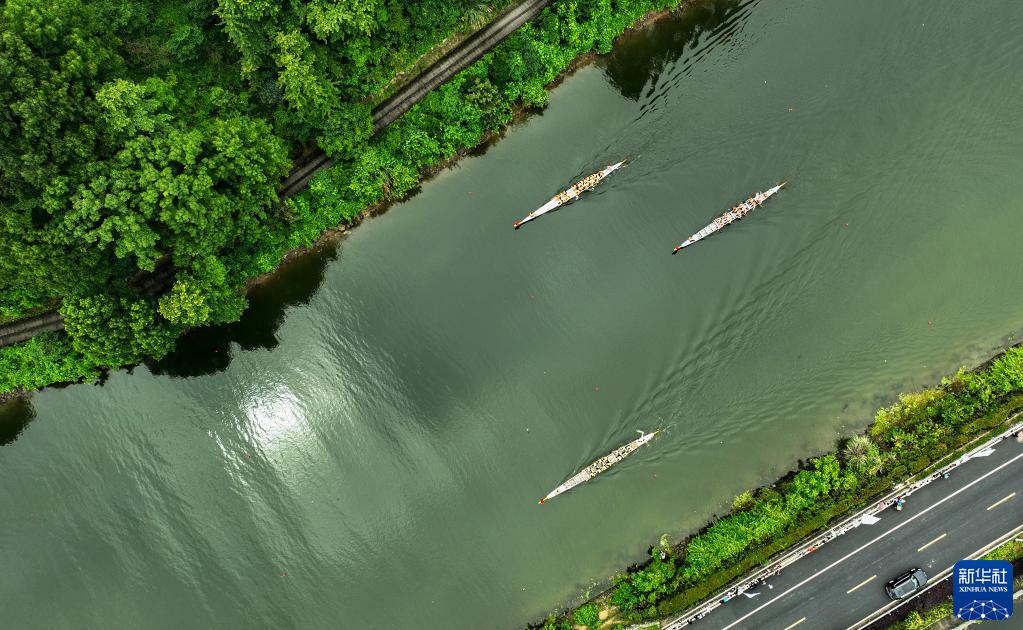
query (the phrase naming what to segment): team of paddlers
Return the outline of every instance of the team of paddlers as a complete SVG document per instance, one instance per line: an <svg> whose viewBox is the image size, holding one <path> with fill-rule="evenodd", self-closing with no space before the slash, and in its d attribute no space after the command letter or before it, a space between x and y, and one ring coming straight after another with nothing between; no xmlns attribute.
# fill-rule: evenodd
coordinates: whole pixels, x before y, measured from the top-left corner
<svg viewBox="0 0 1023 630"><path fill-rule="evenodd" d="M766 191L759 192L749 199L727 211L698 232L673 249L673 254L690 245L714 233L735 221L743 218L750 212L760 206L769 198L780 190L785 184L784 182Z"/></svg>
<svg viewBox="0 0 1023 630"><path fill-rule="evenodd" d="M641 432L641 437L616 449L607 455L598 459L572 476L539 501L541 505L549 499L593 478L611 467L642 446L648 443L659 431L648 434ZM607 176L625 164L624 160L583 178L565 190L558 193L542 206L514 224L516 230L523 224L578 198L582 193L595 187ZM784 186L782 183L766 191L757 193L744 202L733 207L674 249L673 254L734 222L743 218L750 212L757 208Z"/></svg>
<svg viewBox="0 0 1023 630"><path fill-rule="evenodd" d="M604 472L652 440L660 431L659 429L648 434L641 431L637 431L642 435L638 438L617 448L608 454L596 460L564 482L539 501L539 504L543 504L549 499L573 488L578 485L587 481Z"/></svg>
<svg viewBox="0 0 1023 630"><path fill-rule="evenodd" d="M614 164L610 165L604 169L583 178L564 191L558 193L545 204L536 210L530 213L523 219L514 223L515 230L527 222L532 220L577 198L584 192L593 188L608 175L624 165L626 161L624 160Z"/></svg>
<svg viewBox="0 0 1023 630"><path fill-rule="evenodd" d="M743 218L750 212L760 206L769 198L784 186L785 182L765 191L757 193L744 202L734 206L717 218L710 224L673 249L673 254L732 223ZM623 160L604 169L581 179L567 189L556 194L545 204L536 210L530 213L523 219L514 223L515 230L525 223L578 198L582 193L595 187L607 176L625 164L627 160Z"/></svg>

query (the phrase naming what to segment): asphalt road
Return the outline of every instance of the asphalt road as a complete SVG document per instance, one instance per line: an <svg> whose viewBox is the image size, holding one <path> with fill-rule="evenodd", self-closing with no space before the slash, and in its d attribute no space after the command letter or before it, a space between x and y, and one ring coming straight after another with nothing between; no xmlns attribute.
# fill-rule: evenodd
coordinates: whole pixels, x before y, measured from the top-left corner
<svg viewBox="0 0 1023 630"><path fill-rule="evenodd" d="M880 521L872 525L862 525L836 539L787 568L752 591L741 594L692 624L691 628L798 630L850 628L890 602L883 588L887 581L917 566L933 577L953 564L1023 524L1023 444L1009 438L998 444L990 455L968 461L954 471L948 479L939 479L910 496L901 512L889 508L878 514Z"/></svg>

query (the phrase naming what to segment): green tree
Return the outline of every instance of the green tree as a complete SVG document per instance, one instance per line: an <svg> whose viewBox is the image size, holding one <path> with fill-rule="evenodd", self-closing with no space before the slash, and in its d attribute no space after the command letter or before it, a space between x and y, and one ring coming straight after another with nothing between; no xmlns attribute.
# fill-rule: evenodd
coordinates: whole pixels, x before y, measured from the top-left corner
<svg viewBox="0 0 1023 630"><path fill-rule="evenodd" d="M786 494L786 504L791 511L798 512L812 507L817 501L831 493L834 489L839 478L840 465L835 455L828 455L812 460L813 469L800 471L793 479Z"/></svg>
<svg viewBox="0 0 1023 630"><path fill-rule="evenodd" d="M172 347L182 328L170 325L157 314L155 306L147 299L99 295L80 298L66 298L61 309L65 319L66 330L72 340L73 347L89 361L97 365L118 366L136 362L145 356L163 357Z"/></svg>
<svg viewBox="0 0 1023 630"><path fill-rule="evenodd" d="M484 27L490 20L493 10L492 6L488 3L483 1L473 0L466 8L464 20L467 27L472 30L478 30Z"/></svg>
<svg viewBox="0 0 1023 630"><path fill-rule="evenodd" d="M183 327L194 327L209 323L223 323L235 321L239 318L247 305L247 301L237 285L231 281L225 265L216 256L208 256L205 261L195 265L188 272L179 272L170 291L159 298L159 312L167 320Z"/></svg>
<svg viewBox="0 0 1023 630"><path fill-rule="evenodd" d="M117 78L96 90L96 155L77 171L53 177L44 189L39 203L50 217L41 241L77 265L65 265L61 285L70 334L81 352L101 365L117 365L146 354L159 355L167 351L165 331L179 331L187 327L238 319L246 303L239 289L246 276L248 249L265 237L269 209L276 203L275 185L287 168L285 149L265 122L236 113L224 91L212 90L201 100L179 100L174 82L153 77L140 84ZM179 271L174 287L158 303L127 295L127 280L140 271L151 271L165 258Z"/></svg>
<svg viewBox="0 0 1023 630"><path fill-rule="evenodd" d="M97 130L94 122L99 109L92 96L105 79L121 71L124 66L116 52L117 42L85 3L74 0L11 0L0 6L0 103L0 179L0 301L0 315L12 315L41 304L62 291L67 278L81 278L83 266L95 261L77 254L54 249L48 238L48 217L43 207L44 189L56 181L66 183L68 175L75 180L97 151Z"/></svg>
<svg viewBox="0 0 1023 630"><path fill-rule="evenodd" d="M315 128L322 128L330 122L332 115L340 100L340 95L336 86L319 72L315 51L307 36L297 29L277 33L273 40L274 48L274 60L279 69L278 80L284 91L284 98L297 113L301 121Z"/></svg>
<svg viewBox="0 0 1023 630"><path fill-rule="evenodd" d="M636 589L627 576L618 576L615 581L611 597L611 603L619 609L625 612L629 611L637 607L641 602Z"/></svg>
<svg viewBox="0 0 1023 630"><path fill-rule="evenodd" d="M552 613L545 621L540 630L572 630L572 625L566 621L559 621Z"/></svg>
<svg viewBox="0 0 1023 630"><path fill-rule="evenodd" d="M96 131L93 125L97 107L91 95L104 80L120 71L124 64L116 53L117 39L103 30L86 4L75 0L8 0L0 10L0 101L5 105L0 110L0 190L5 200L32 200L49 180L83 160L89 160L95 152Z"/></svg>
<svg viewBox="0 0 1023 630"><path fill-rule="evenodd" d="M193 24L181 24L176 27L167 45L171 53L178 62L189 62L195 60L205 40L205 36L202 30L197 26Z"/></svg>

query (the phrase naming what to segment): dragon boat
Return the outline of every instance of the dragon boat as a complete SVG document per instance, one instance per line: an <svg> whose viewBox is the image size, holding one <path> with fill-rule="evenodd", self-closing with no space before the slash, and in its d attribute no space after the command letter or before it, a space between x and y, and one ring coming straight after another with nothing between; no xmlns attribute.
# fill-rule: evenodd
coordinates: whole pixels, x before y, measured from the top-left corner
<svg viewBox="0 0 1023 630"><path fill-rule="evenodd" d="M705 227L674 248L673 254L695 243L720 230L734 222L740 220L755 209L759 207L782 188L786 182L782 183L765 191L757 193L744 202L728 210Z"/></svg>
<svg viewBox="0 0 1023 630"><path fill-rule="evenodd" d="M608 454L596 460L571 477L553 490L537 503L543 504L548 500L594 478L609 469L652 440L661 430L659 429L651 433L638 432L642 435L639 438L617 448Z"/></svg>
<svg viewBox="0 0 1023 630"><path fill-rule="evenodd" d="M514 228L517 229L524 224L579 197L582 193L595 187L606 177L625 164L628 160L624 160L608 166L602 170L584 177L567 189L558 193L542 206L530 213L524 219L514 222Z"/></svg>

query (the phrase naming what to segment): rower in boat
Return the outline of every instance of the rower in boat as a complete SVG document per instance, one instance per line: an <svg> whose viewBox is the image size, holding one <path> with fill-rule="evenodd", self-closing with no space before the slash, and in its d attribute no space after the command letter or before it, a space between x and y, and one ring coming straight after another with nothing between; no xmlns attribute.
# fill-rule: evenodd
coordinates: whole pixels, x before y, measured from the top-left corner
<svg viewBox="0 0 1023 630"><path fill-rule="evenodd" d="M527 215L524 219L514 222L513 226L516 230L522 225L577 198L584 192L593 188L607 176L625 164L627 160L623 160L615 164L610 165L602 170L587 176L581 179L567 189L556 194L545 204Z"/></svg>
<svg viewBox="0 0 1023 630"><path fill-rule="evenodd" d="M784 182L766 191L760 192L722 214L701 230L673 249L673 254L706 237L735 221L743 218L750 212L764 204L768 199L779 191L786 184Z"/></svg>
<svg viewBox="0 0 1023 630"><path fill-rule="evenodd" d="M661 430L659 429L649 434L639 431L639 438L617 448L608 454L596 460L582 470L571 477L538 501L542 505L548 500L589 480L606 471L632 453L651 441Z"/></svg>

